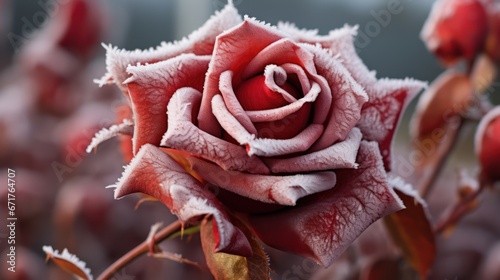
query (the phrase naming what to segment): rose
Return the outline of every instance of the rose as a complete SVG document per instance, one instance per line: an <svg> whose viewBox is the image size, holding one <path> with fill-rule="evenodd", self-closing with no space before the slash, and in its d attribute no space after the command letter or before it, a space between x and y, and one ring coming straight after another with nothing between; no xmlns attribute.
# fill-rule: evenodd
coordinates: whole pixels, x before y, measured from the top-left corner
<svg viewBox="0 0 500 280"><path fill-rule="evenodd" d="M249 242L241 230L231 224L231 212L241 212L248 224L264 243L282 250L307 256L327 266L372 222L387 214L402 208L402 204L387 183L386 171L390 169L390 145L402 109L424 84L413 80L377 80L372 72L368 71L354 51L353 37L357 29L348 26L331 32L328 36L319 36L311 31L300 30L289 24L267 25L250 18L241 19L234 7L230 4L197 31L182 41L163 45L154 50L129 52L107 47L107 75L101 80L101 84L113 82L120 86L131 105L134 123L133 142L134 157L115 186L115 196L120 197L135 192L142 192L158 198L184 222L210 213L215 221L216 250L245 256L252 254ZM126 123L99 134L99 138L105 139L128 127Z"/></svg>
<svg viewBox="0 0 500 280"><path fill-rule="evenodd" d="M459 59L463 58L470 62L474 59L477 54L483 50L489 27L485 1L475 0L464 1L462 0L440 0L435 3L429 16L422 30L421 35L428 49L432 52L446 65L451 65L456 63Z"/></svg>

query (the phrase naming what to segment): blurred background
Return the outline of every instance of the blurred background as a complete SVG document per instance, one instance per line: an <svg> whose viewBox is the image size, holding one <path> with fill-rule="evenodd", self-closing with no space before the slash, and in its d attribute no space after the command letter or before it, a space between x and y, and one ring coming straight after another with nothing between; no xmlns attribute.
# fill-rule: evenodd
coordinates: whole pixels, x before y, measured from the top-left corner
<svg viewBox="0 0 500 280"><path fill-rule="evenodd" d="M155 47L163 41L179 40L200 26L216 11L227 3L221 0L89 0L85 1L69 0L0 0L0 169L0 182L6 182L6 168L16 169L16 214L18 218L16 230L16 273L8 272L5 260L7 228L0 226L0 279L72 279L65 272L44 263L43 245L50 245L59 250L66 248L87 263L95 277L115 260L145 239L152 224L159 221L167 224L174 220L167 208L158 203L147 202L134 210L138 197L133 196L117 201L113 200L112 190L104 188L119 179L124 163L115 138L101 145L96 153L86 154L84 150L95 132L116 122L116 112L122 104L120 91L114 86L100 88L92 81L105 73L105 52L100 42L128 49ZM369 69L376 70L378 77L403 78L408 77L431 82L444 70L437 60L425 47L418 35L434 1L388 0L371 1L283 0L233 0L239 12L272 24L282 21L294 22L300 28L317 29L322 35L345 24L359 25L359 34L356 44L359 54ZM117 275L114 279L210 279L209 272L200 272L194 267L165 260L142 257ZM163 249L202 263L197 237L162 242ZM295 265L304 266L305 260L269 249L271 265L275 270L273 277L278 280ZM471 137L464 137L459 147L461 164L474 167ZM398 134L396 150L403 151L409 144L407 125L415 100L405 116ZM0 185L0 221L5 221L7 194L6 186ZM309 270L306 280L323 269L307 263ZM388 13L396 6L398 13ZM65 2L73 8L63 8Z"/></svg>

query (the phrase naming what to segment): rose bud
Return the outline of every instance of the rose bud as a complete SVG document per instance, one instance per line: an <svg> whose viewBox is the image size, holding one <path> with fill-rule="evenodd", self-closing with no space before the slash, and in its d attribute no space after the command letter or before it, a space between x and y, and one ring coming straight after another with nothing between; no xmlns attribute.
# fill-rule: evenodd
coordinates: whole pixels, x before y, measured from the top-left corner
<svg viewBox="0 0 500 280"><path fill-rule="evenodd" d="M228 4L202 27L184 40L141 52L107 47L107 72L100 84L115 82L130 102L134 121L132 138L134 157L115 186L115 197L119 198L131 193L140 192L153 196L161 201L185 223L208 215L212 216L216 251L245 256L253 255L250 243L243 232L231 220L231 212L239 212L246 216L245 222L263 242L278 249L308 257L325 266L330 265L366 227L380 218L403 207L399 199L387 182L387 172L390 168L391 144L401 113L409 101L426 84L411 79L399 80L377 79L356 54L353 42L356 28L346 26L323 37L290 25L270 26L251 18L242 19L232 4Z"/></svg>
<svg viewBox="0 0 500 280"><path fill-rule="evenodd" d="M475 136L475 152L481 166L481 177L488 182L495 182L500 180L500 106L497 106L484 116L477 129Z"/></svg>
<svg viewBox="0 0 500 280"><path fill-rule="evenodd" d="M421 36L428 49L436 55L444 65L450 66L457 62L459 59L464 58L470 63L478 53L483 49L488 30L488 19L484 5L481 0L439 0L434 4L431 12L421 32Z"/></svg>
<svg viewBox="0 0 500 280"><path fill-rule="evenodd" d="M440 134L447 125L452 125L456 124L457 118L468 110L473 96L472 84L468 76L462 73L452 70L448 70L437 78L423 94L420 98L410 124L410 130L413 139L419 139L426 136L431 136Z"/></svg>

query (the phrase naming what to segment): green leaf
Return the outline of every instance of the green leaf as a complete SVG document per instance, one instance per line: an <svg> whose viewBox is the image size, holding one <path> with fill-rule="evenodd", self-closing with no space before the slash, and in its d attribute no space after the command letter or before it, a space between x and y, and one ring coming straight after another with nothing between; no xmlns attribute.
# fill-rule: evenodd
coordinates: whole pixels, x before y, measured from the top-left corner
<svg viewBox="0 0 500 280"><path fill-rule="evenodd" d="M404 256L410 264L420 275L422 279L425 279L434 261L436 253L435 237L428 216L426 203L421 199L416 191L409 185L405 183L399 178L391 178L389 182L407 208L387 216L384 219L385 224L393 240L400 248Z"/></svg>
<svg viewBox="0 0 500 280"><path fill-rule="evenodd" d="M248 258L240 256L223 253L217 253L214 251L215 245L213 230L213 222L211 218L203 221L200 228L201 240L202 246L206 259L207 264L212 274L216 280L229 279L254 280L270 280L270 270L267 256L256 237L252 233L241 221L234 219L232 221L247 237L252 247L253 252L253 256Z"/></svg>

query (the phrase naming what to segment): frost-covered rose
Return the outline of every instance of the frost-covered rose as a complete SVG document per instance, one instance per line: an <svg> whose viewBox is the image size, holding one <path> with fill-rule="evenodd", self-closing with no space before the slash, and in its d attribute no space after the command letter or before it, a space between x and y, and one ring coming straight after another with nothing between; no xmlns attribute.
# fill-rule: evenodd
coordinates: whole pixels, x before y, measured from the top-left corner
<svg viewBox="0 0 500 280"><path fill-rule="evenodd" d="M421 35L428 49L432 52L446 65L452 65L462 58L471 61L477 54L483 50L488 32L489 26L486 1L478 0L439 0L434 3L432 10L422 30Z"/></svg>
<svg viewBox="0 0 500 280"><path fill-rule="evenodd" d="M233 5L228 5L186 39L145 51L127 51L107 47L107 74L101 83L117 83L130 102L134 124L125 123L100 133L94 144L133 125L133 151L135 156L116 185L116 198L138 191L159 199L184 222L210 214L215 221L216 250L246 256L252 253L247 237L231 221L231 213L242 213L255 234L266 244L282 250L307 256L327 266L372 222L404 206L387 184L386 173L390 168L390 145L402 110L410 98L424 86L415 80L377 80L374 72L369 72L354 51L353 40L357 28L347 26L333 31L327 36L319 36L313 31L299 30L290 24L268 25L251 18L241 19Z"/></svg>

